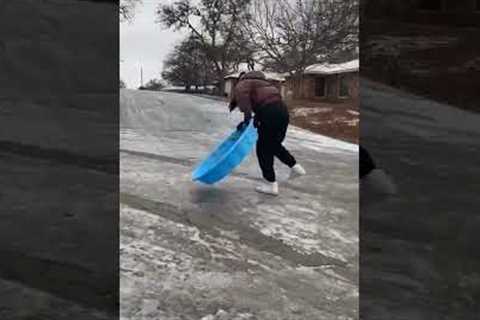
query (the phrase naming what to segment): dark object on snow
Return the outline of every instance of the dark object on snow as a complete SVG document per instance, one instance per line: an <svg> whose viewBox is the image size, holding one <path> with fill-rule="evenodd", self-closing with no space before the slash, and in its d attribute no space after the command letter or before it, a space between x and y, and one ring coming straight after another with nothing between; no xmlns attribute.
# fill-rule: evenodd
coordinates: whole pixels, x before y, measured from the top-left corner
<svg viewBox="0 0 480 320"><path fill-rule="evenodd" d="M231 101L228 107L230 113L231 112L236 108L236 105L232 102Z"/></svg>
<svg viewBox="0 0 480 320"><path fill-rule="evenodd" d="M366 149L361 146L359 146L359 156L360 164L359 168L360 174L360 179L364 178L367 175L376 168L376 165L372 158Z"/></svg>
<svg viewBox="0 0 480 320"><path fill-rule="evenodd" d="M253 126L256 128L258 128L260 124L260 121L256 115L254 118Z"/></svg>
<svg viewBox="0 0 480 320"><path fill-rule="evenodd" d="M242 121L236 126L238 127L236 127L238 131L241 131L242 130L247 126L249 122L247 121Z"/></svg>

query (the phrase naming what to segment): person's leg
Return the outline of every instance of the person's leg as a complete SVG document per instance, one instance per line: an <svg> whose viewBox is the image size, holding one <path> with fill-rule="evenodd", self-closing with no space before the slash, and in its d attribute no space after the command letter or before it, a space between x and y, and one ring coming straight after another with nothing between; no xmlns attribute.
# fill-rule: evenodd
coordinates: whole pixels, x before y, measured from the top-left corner
<svg viewBox="0 0 480 320"><path fill-rule="evenodd" d="M292 168L297 164L296 160L290 152L284 147L282 143L285 137L285 133L280 133L273 145L274 155L283 163L289 167Z"/></svg>
<svg viewBox="0 0 480 320"><path fill-rule="evenodd" d="M291 168L296 164L296 160L290 153L282 144L285 138L288 126L289 120L288 110L287 110L285 105L276 105L269 108L268 119L266 122L271 139L273 154L283 163Z"/></svg>
<svg viewBox="0 0 480 320"><path fill-rule="evenodd" d="M286 105L282 103L278 110L275 123L276 125L276 142L274 146L274 155L283 163L292 169L291 173L289 177L291 179L307 174L304 169L300 164L298 164L294 156L284 147L283 142L286 136L287 131L289 123L289 118L288 109Z"/></svg>
<svg viewBox="0 0 480 320"><path fill-rule="evenodd" d="M274 140L269 127L262 125L258 129L258 135L259 135L256 148L258 161L262 172L262 175L266 182L264 185L258 186L255 190L258 192L271 195L278 195L278 185L276 179L274 168L274 154L272 146L274 145Z"/></svg>
<svg viewBox="0 0 480 320"><path fill-rule="evenodd" d="M288 179L292 179L305 175L306 173L305 169L299 164L298 164L296 160L290 153L282 144L283 143L279 142L276 145L274 153L277 158L291 169L291 171Z"/></svg>
<svg viewBox="0 0 480 320"><path fill-rule="evenodd" d="M259 130L259 136L256 147L257 156L258 160L264 179L270 182L275 182L274 161L274 156L272 148L272 144L271 140L264 134Z"/></svg>

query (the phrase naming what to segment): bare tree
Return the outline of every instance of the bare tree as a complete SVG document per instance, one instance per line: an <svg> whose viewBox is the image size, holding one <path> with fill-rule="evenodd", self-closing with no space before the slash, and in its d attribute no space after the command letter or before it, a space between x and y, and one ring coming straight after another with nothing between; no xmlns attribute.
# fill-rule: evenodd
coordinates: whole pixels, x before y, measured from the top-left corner
<svg viewBox="0 0 480 320"><path fill-rule="evenodd" d="M254 0L251 7L250 16L243 28L253 43L258 45L257 52L260 56L260 61L265 68L280 72L288 72L294 78L297 85L301 83L301 77L306 67L315 63L328 61L339 52L353 50L358 47L358 40L359 4L357 0Z"/></svg>
<svg viewBox="0 0 480 320"><path fill-rule="evenodd" d="M151 79L143 86L143 90L159 91L160 90L164 88L164 85L162 81L158 79Z"/></svg>
<svg viewBox="0 0 480 320"><path fill-rule="evenodd" d="M204 53L201 49L201 44L195 37L190 36L177 45L169 55L164 63L164 69L162 76L164 79L175 85L183 85L188 92L193 85L198 92L199 86L204 86L213 82L215 75L212 71L213 69L213 64Z"/></svg>
<svg viewBox="0 0 480 320"><path fill-rule="evenodd" d="M142 3L142 0L120 0L119 9L120 21L124 22L128 21L129 22L133 20L135 12L136 6Z"/></svg>
<svg viewBox="0 0 480 320"><path fill-rule="evenodd" d="M192 34L201 45L201 49L210 60L213 65L219 85L220 92L223 92L224 82L224 77L239 65L240 63L248 60L251 54L250 47L245 44L244 34L241 26L247 17L247 8L251 0L200 0L196 6L189 0L180 0L171 5L160 5L157 11L158 18L158 22L170 28L190 30Z"/></svg>

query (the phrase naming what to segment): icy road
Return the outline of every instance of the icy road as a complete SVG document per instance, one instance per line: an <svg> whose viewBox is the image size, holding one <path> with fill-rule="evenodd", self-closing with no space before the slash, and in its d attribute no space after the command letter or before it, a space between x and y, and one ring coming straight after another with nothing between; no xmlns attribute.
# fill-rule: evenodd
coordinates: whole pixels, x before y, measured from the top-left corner
<svg viewBox="0 0 480 320"><path fill-rule="evenodd" d="M192 169L219 141L227 135L241 118L239 113L228 114L225 102L190 95L126 90L121 92L121 319L193 319L197 320L232 319L290 320L301 319L357 319L358 277L358 147L293 128L289 131L286 144L308 171L308 176L284 183L288 170L277 162L282 195L274 198L258 194L253 190L260 177L255 156L251 155L227 180L214 187L201 186L191 181Z"/></svg>
<svg viewBox="0 0 480 320"><path fill-rule="evenodd" d="M362 79L361 84L361 137L363 142L377 162L392 175L399 189L399 193L396 197L367 206L361 205L361 275L362 317L371 320L422 320L479 319L480 283L480 257L479 242L480 219L478 212L480 198L478 198L480 169L478 165L480 146L480 115L446 105ZM366 197L362 194L362 202Z"/></svg>

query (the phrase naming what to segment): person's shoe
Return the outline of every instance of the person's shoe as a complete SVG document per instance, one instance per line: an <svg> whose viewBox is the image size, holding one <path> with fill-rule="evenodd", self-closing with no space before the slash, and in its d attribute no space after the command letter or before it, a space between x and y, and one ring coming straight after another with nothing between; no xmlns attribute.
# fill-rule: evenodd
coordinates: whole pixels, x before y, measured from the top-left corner
<svg viewBox="0 0 480 320"><path fill-rule="evenodd" d="M363 178L361 182L363 186L367 187L368 191L376 194L393 195L397 194L397 188L390 177L381 169L373 169L368 175Z"/></svg>
<svg viewBox="0 0 480 320"><path fill-rule="evenodd" d="M306 173L305 169L299 164L295 164L291 169L291 170L290 174L289 179L292 179L305 175Z"/></svg>
<svg viewBox="0 0 480 320"><path fill-rule="evenodd" d="M255 188L257 189L255 189L257 192L266 194L276 196L279 194L278 187L278 183L276 182L266 182L262 185Z"/></svg>

